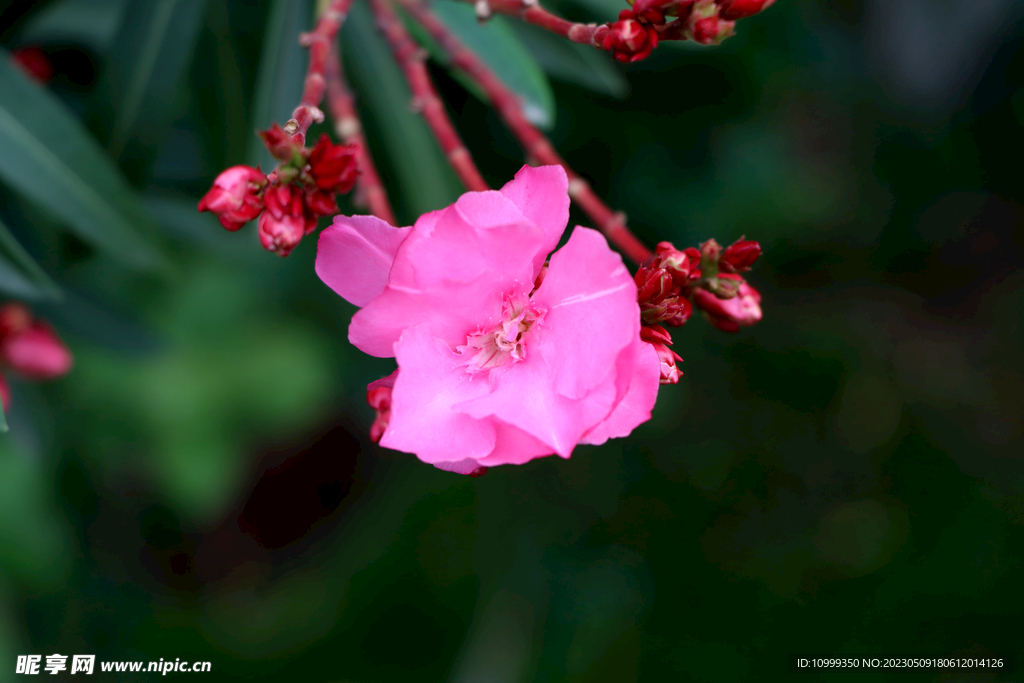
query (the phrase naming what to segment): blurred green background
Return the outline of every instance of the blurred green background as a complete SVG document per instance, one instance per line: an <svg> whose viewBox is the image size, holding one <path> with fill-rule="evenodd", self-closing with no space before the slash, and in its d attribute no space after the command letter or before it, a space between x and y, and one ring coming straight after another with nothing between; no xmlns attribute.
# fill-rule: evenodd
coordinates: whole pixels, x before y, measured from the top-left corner
<svg viewBox="0 0 1024 683"><path fill-rule="evenodd" d="M654 417L628 438L467 479L370 444L364 386L391 368L350 348L345 333L353 310L314 275L315 238L308 238L284 261L259 249L253 224L232 235L194 207L219 170L237 163L268 163L253 132L286 118L298 100L306 56L294 41L315 11L308 0L8 0L0 3L0 40L6 49L41 46L56 69L49 87L30 85L0 52L0 221L42 270L0 253L0 288L55 324L77 357L71 375L49 384L14 383L9 433L0 437L0 681L13 680L16 654L94 653L102 660L209 659L208 680L495 681L1021 680L1024 531L1022 348L1024 6L1012 0L781 0L717 49L667 45L629 68L505 21L492 24L482 43L569 161L649 242L759 239L766 252L749 279L764 294L764 322L729 336L696 319L674 335L686 374L679 385L663 387ZM419 120L363 5L356 6L341 36L373 149L402 222L451 202L460 190ZM431 66L459 128L492 185L507 181L524 160L494 113L437 62ZM788 672L785 655L797 652L1012 657L1002 671ZM619 0L564 0L556 9L575 20L609 20ZM469 41L481 39L473 22L439 0L444 15ZM112 208L67 200L84 181Z"/></svg>

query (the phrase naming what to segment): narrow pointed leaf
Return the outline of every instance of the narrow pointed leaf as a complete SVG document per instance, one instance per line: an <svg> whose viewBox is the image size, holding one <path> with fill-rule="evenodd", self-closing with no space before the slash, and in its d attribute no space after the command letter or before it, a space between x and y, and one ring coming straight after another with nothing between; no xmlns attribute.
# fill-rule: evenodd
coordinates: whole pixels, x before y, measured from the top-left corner
<svg viewBox="0 0 1024 683"><path fill-rule="evenodd" d="M97 52L106 52L113 40L124 12L128 0L62 0L51 3L26 23L22 39L26 44L63 43L83 45Z"/></svg>
<svg viewBox="0 0 1024 683"><path fill-rule="evenodd" d="M393 197L397 202L403 202L412 219L425 212L441 208L453 202L460 195L460 186L439 145L422 118L411 111L412 95L384 40L377 32L365 3L358 3L353 6L342 30L342 44L345 57L345 67L361 101L372 114L365 122L368 129L378 133L399 190ZM382 174L388 171L382 163Z"/></svg>
<svg viewBox="0 0 1024 683"><path fill-rule="evenodd" d="M36 261L30 256L4 224L0 221L0 289L5 294L12 297L30 300L61 299L61 293L59 288Z"/></svg>
<svg viewBox="0 0 1024 683"><path fill-rule="evenodd" d="M264 262L268 261L266 251L261 248L254 233L255 224L239 233L231 232L224 229L212 214L198 212L196 199L177 197L149 195L143 197L145 204L157 222L177 241L205 251L212 252L234 259L250 262Z"/></svg>
<svg viewBox="0 0 1024 683"><path fill-rule="evenodd" d="M553 78L582 87L595 93L621 99L629 93L629 83L616 66L608 53L603 53L589 46L573 43L540 28L523 22L511 22L511 27L516 35L547 74Z"/></svg>
<svg viewBox="0 0 1024 683"><path fill-rule="evenodd" d="M261 131L269 128L274 121L284 124L301 98L308 57L307 51L298 44L298 35L311 29L313 18L313 8L311 0L274 0L269 13L265 31L255 94L252 106L252 121L255 128ZM265 148L254 130L247 157L251 165L259 165L266 170L273 168L277 163Z"/></svg>
<svg viewBox="0 0 1024 683"><path fill-rule="evenodd" d="M163 140L179 110L181 101L178 95L191 60L206 6L206 0L131 0L108 53L106 83L114 114L108 146L111 155L118 159L153 158L152 149Z"/></svg>
<svg viewBox="0 0 1024 683"><path fill-rule="evenodd" d="M496 74L512 90L522 97L524 113L532 123L546 129L553 127L556 113L554 94L543 71L516 36L505 17L494 16L483 26L478 21L473 7L466 3L449 0L438 0L431 6L438 18L452 30L467 47L475 52ZM469 88L473 92L479 92L474 88Z"/></svg>
<svg viewBox="0 0 1024 683"><path fill-rule="evenodd" d="M163 258L154 238L155 226L115 166L77 118L51 93L27 79L12 62L8 52L0 52L0 180L41 205L60 218L82 239L133 267L152 268L162 264Z"/></svg>

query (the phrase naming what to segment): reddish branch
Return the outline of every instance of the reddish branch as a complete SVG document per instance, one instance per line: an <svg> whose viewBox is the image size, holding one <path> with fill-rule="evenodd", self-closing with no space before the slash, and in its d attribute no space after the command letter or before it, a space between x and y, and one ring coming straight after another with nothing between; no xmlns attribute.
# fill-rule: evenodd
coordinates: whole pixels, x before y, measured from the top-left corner
<svg viewBox="0 0 1024 683"><path fill-rule="evenodd" d="M434 38L448 55L454 65L462 70L482 88L522 146L530 163L557 164L564 168L569 178L569 195L612 243L639 265L654 255L627 227L624 214L613 211L598 198L587 182L575 173L558 154L548 140L525 117L518 97L470 50L423 4L417 0L400 0L415 18Z"/></svg>
<svg viewBox="0 0 1024 683"><path fill-rule="evenodd" d="M414 109L420 112L438 140L449 162L467 189L473 191L481 191L490 189L477 169L468 151L447 115L443 102L438 96L425 64L426 54L413 40L389 4L387 0L369 0L379 28L386 38L397 61L403 70L412 92Z"/></svg>
<svg viewBox="0 0 1024 683"><path fill-rule="evenodd" d="M358 148L358 165L360 173L357 183L356 201L367 206L373 215L393 225L397 225L387 195L376 169L364 136L351 91L344 78L340 54L336 48L331 49L325 69L327 100L337 135L347 144L355 144Z"/></svg>
<svg viewBox="0 0 1024 683"><path fill-rule="evenodd" d="M300 35L299 42L310 50L310 58L301 101L294 111L292 117L284 126L284 131L301 146L305 141L305 135L312 123L323 122L324 116L318 105L323 99L325 88L325 79L324 74L332 44L345 19L353 0L332 0L319 18L313 31Z"/></svg>
<svg viewBox="0 0 1024 683"><path fill-rule="evenodd" d="M540 6L538 0L466 0L475 5L478 17L482 20L489 18L492 12L513 16L566 38L573 42L590 45L603 50L602 41L609 29L606 24L582 24L569 21L557 16Z"/></svg>

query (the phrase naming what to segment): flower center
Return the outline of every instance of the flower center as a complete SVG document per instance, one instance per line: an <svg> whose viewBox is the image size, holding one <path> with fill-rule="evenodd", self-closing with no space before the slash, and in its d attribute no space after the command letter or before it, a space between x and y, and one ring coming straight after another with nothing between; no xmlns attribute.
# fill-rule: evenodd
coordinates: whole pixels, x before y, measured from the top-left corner
<svg viewBox="0 0 1024 683"><path fill-rule="evenodd" d="M458 352L468 357L466 365L467 372L475 373L524 360L526 355L525 338L528 331L545 313L536 309L528 299L521 298L514 300L508 300L504 306L503 321L489 331L470 334L467 338L467 343L457 347Z"/></svg>

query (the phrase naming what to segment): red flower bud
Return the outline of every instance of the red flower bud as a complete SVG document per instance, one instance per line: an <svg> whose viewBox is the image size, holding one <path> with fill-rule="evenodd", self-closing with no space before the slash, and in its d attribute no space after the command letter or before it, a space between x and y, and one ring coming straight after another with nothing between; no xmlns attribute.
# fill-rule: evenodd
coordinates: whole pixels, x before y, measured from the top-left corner
<svg viewBox="0 0 1024 683"><path fill-rule="evenodd" d="M705 261L711 264L717 264L722 250L717 241L713 239L709 239L700 245L700 249L699 252L703 263Z"/></svg>
<svg viewBox="0 0 1024 683"><path fill-rule="evenodd" d="M723 299L704 289L696 289L693 294L693 303L704 312L713 325L719 329L728 332L737 332L740 326L747 326L752 325L762 319L762 311L760 305L761 297L758 291L740 279L737 294L733 298ZM728 276L719 276L721 280Z"/></svg>
<svg viewBox="0 0 1024 683"><path fill-rule="evenodd" d="M634 278L638 288L638 302L642 304L649 303L660 303L672 293L674 285L672 275L662 268L650 266L639 268Z"/></svg>
<svg viewBox="0 0 1024 683"><path fill-rule="evenodd" d="M701 262L701 254L699 250L693 247L689 247L682 251L688 258L691 264L689 277L691 281L700 279L702 272L699 266Z"/></svg>
<svg viewBox="0 0 1024 683"><path fill-rule="evenodd" d="M20 374L32 379L50 379L66 375L73 365L73 358L69 350L46 323L35 319L28 328L9 336L0 339L0 356L6 364Z"/></svg>
<svg viewBox="0 0 1024 683"><path fill-rule="evenodd" d="M738 275L730 274L720 273L718 277L710 278L704 285L708 291L712 292L720 299L730 299L738 295L740 286L743 281Z"/></svg>
<svg viewBox="0 0 1024 683"><path fill-rule="evenodd" d="M26 47L15 49L12 53L13 61L26 73L35 80L41 83L48 83L54 77L54 69L48 55L42 50L36 47Z"/></svg>
<svg viewBox="0 0 1024 683"><path fill-rule="evenodd" d="M726 20L720 16L718 6L714 0L697 0L689 16L685 19L686 31L687 36L699 44L718 44L733 34L734 22Z"/></svg>
<svg viewBox="0 0 1024 683"><path fill-rule="evenodd" d="M390 375L368 384L367 401L370 407L378 413L370 429L370 438L374 443L378 443L389 423L392 391L394 383L397 378L398 370L396 370Z"/></svg>
<svg viewBox="0 0 1024 683"><path fill-rule="evenodd" d="M660 242L655 249L656 258L655 263L670 273L677 287L684 287L691 281L691 269L699 263L699 255L696 261L685 251L679 251L669 242Z"/></svg>
<svg viewBox="0 0 1024 683"><path fill-rule="evenodd" d="M270 186L265 193L266 208L259 220L259 238L265 249L286 257L305 235L314 230L316 226L316 218L306 207L303 190L292 184Z"/></svg>
<svg viewBox="0 0 1024 683"><path fill-rule="evenodd" d="M663 22L665 13L669 13L677 15L684 11L688 10L689 6L693 4L694 0L636 0L632 4L632 10L637 16L642 17L650 21L648 12L655 11L661 16ZM657 22L652 21L652 23L661 23Z"/></svg>
<svg viewBox="0 0 1024 683"><path fill-rule="evenodd" d="M725 19L730 20L736 20L751 16L764 10L774 4L775 0L718 0L721 9L720 16Z"/></svg>
<svg viewBox="0 0 1024 683"><path fill-rule="evenodd" d="M29 379L51 379L62 376L72 368L73 360L71 353L48 324L34 318L28 308L19 303L12 302L0 306L0 364L7 366ZM5 377L0 373L0 401L5 412L10 404L10 392Z"/></svg>
<svg viewBox="0 0 1024 683"><path fill-rule="evenodd" d="M247 222L258 216L263 211L264 203L261 193L267 182L266 176L257 168L240 165L226 169L218 175L212 187L198 204L198 210L214 213L225 228L232 231L237 230Z"/></svg>
<svg viewBox="0 0 1024 683"><path fill-rule="evenodd" d="M665 318L664 322L669 325L675 327L681 326L688 321L692 314L692 304L688 299L678 296L672 309L673 317Z"/></svg>
<svg viewBox="0 0 1024 683"><path fill-rule="evenodd" d="M343 194L349 192L353 186L358 176L357 153L358 149L356 145L334 145L326 134L322 134L317 144L309 154L309 172L318 188L329 191Z"/></svg>
<svg viewBox="0 0 1024 683"><path fill-rule="evenodd" d="M0 306L0 338L5 338L19 334L28 329L32 323L33 318L29 309L21 303L12 302Z"/></svg>
<svg viewBox="0 0 1024 683"><path fill-rule="evenodd" d="M692 307L686 299L679 296L679 290L670 272L663 268L656 267L657 258L654 265L639 268L634 278L638 288L638 301L640 305L642 322L650 324L671 320L680 321L674 324L682 324L689 317Z"/></svg>
<svg viewBox="0 0 1024 683"><path fill-rule="evenodd" d="M660 384L676 384L683 373L678 368L676 363L684 360L667 347L672 344L671 336L663 327L656 325L642 325L640 335L642 340L652 345L658 353L660 364Z"/></svg>
<svg viewBox="0 0 1024 683"><path fill-rule="evenodd" d="M722 271L729 273L748 271L761 254L761 247L758 242L747 240L742 237L724 250L720 256L719 265Z"/></svg>
<svg viewBox="0 0 1024 683"><path fill-rule="evenodd" d="M374 443L378 443L387 427L390 417L390 410L392 389L389 387L380 387L369 390L367 394L367 402L377 413L370 431L370 438Z"/></svg>
<svg viewBox="0 0 1024 683"><path fill-rule="evenodd" d="M303 149L302 144L284 131L279 124L275 122L270 129L258 132L265 145L272 156L279 160L287 163L293 161L297 153L301 154Z"/></svg>
<svg viewBox="0 0 1024 683"><path fill-rule="evenodd" d="M670 333L659 325L642 325L640 333L641 339L646 342L653 344L659 343L671 345L672 341Z"/></svg>
<svg viewBox="0 0 1024 683"><path fill-rule="evenodd" d="M335 193L329 190L313 189L307 189L305 198L306 204L310 211L317 216L333 215L339 212L335 197Z"/></svg>
<svg viewBox="0 0 1024 683"><path fill-rule="evenodd" d="M657 31L650 24L637 21L636 16L631 10L623 10L619 16L619 21L608 25L608 31L603 38L602 45L603 49L611 51L616 60L627 63L639 61L646 58L657 45L658 41Z"/></svg>
<svg viewBox="0 0 1024 683"><path fill-rule="evenodd" d="M662 344L653 344L659 356L660 380L660 384L676 384L683 375L682 371L678 368L677 363L684 361L681 357L666 346Z"/></svg>
<svg viewBox="0 0 1024 683"><path fill-rule="evenodd" d="M688 300L677 295L673 295L658 303L645 303L640 305L642 323L651 324L663 322L668 322L674 326L678 326L686 322L692 311L692 307Z"/></svg>

